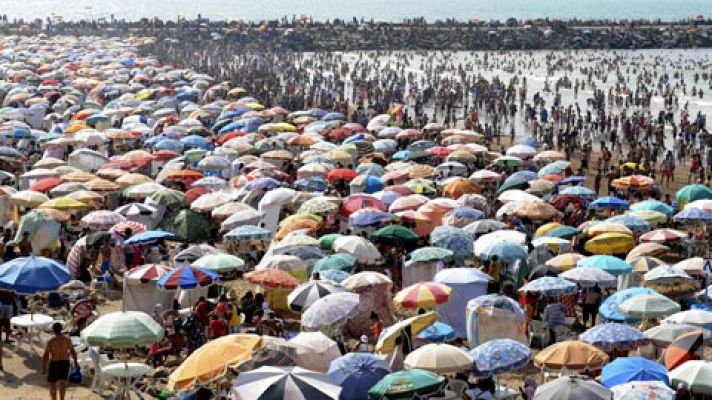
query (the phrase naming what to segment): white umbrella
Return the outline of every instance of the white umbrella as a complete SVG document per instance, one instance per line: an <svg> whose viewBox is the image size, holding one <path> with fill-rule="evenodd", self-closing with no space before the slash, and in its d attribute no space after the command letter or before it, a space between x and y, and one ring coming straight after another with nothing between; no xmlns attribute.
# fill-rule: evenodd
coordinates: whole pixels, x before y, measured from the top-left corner
<svg viewBox="0 0 712 400"><path fill-rule="evenodd" d="M289 344L297 348L297 365L303 368L325 373L328 371L331 361L341 356L338 345L321 332L302 332L289 341Z"/></svg>
<svg viewBox="0 0 712 400"><path fill-rule="evenodd" d="M157 183L147 182L130 187L125 193L126 197L134 199L143 199L149 196L158 191L165 189L164 186Z"/></svg>
<svg viewBox="0 0 712 400"><path fill-rule="evenodd" d="M264 366L254 370L240 373L231 391L233 400L269 400L273 399L296 400L338 400L341 392L342 388L334 383L328 375L297 367L284 367Z"/></svg>
<svg viewBox="0 0 712 400"><path fill-rule="evenodd" d="M474 253L477 255L481 254L487 247L496 243L503 242L510 242L522 245L525 245L526 241L526 235L520 232L513 230L501 230L482 235L474 243Z"/></svg>
<svg viewBox="0 0 712 400"><path fill-rule="evenodd" d="M439 374L452 373L473 369L473 358L466 352L455 346L447 344L434 344L436 343L423 346L412 352L405 358L404 363L406 369L419 369L428 370Z"/></svg>
<svg viewBox="0 0 712 400"><path fill-rule="evenodd" d="M382 262L383 258L374 244L365 238L358 236L341 236L334 241L333 248L335 252L351 254L362 264L377 264Z"/></svg>
<svg viewBox="0 0 712 400"><path fill-rule="evenodd" d="M525 201L529 202L534 201L544 201L538 197L524 191L515 189L505 191L498 196L498 199L503 202Z"/></svg>
<svg viewBox="0 0 712 400"><path fill-rule="evenodd" d="M677 338L684 334L694 331L699 331L700 327L696 325L676 323L663 323L645 331L644 333L645 337L657 345L662 346L667 346ZM712 334L709 330L703 329L703 338L708 341L712 335Z"/></svg>
<svg viewBox="0 0 712 400"><path fill-rule="evenodd" d="M349 318L357 313L359 306L359 295L355 293L344 292L330 294L316 300L303 314L301 320L301 326L306 330L317 331L329 327L333 327L341 325Z"/></svg>
<svg viewBox="0 0 712 400"><path fill-rule="evenodd" d="M258 211L253 209L248 209L237 212L232 215L226 220L221 224L221 230L228 231L233 229L239 226L246 225L256 225L265 215L262 211Z"/></svg>
<svg viewBox="0 0 712 400"><path fill-rule="evenodd" d="M192 183L191 188L204 188L214 190L221 190L227 188L227 181L219 177L212 176L208 176L200 179Z"/></svg>
<svg viewBox="0 0 712 400"><path fill-rule="evenodd" d="M688 310L679 312L672 315L666 318L662 321L663 323L682 324L687 324L700 326L704 326L712 323L712 312L704 310L697 309L693 310Z"/></svg>
<svg viewBox="0 0 712 400"><path fill-rule="evenodd" d="M230 195L224 192L215 192L213 193L208 193L199 197L199 198L192 202L190 206L191 210L199 212L207 212L211 211L216 208L233 200L233 196Z"/></svg>

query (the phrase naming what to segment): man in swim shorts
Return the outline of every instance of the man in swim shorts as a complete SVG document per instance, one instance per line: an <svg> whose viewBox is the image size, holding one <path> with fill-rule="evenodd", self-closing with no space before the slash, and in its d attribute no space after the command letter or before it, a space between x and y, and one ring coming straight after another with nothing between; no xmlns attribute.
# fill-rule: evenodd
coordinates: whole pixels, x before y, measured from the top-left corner
<svg viewBox="0 0 712 400"><path fill-rule="evenodd" d="M52 327L55 336L48 341L44 353L42 363L42 375L47 374L47 380L50 385L50 394L52 400L56 400L57 396L57 387L59 387L59 396L60 400L65 400L66 384L70 369L69 355L71 355L78 369L77 355L70 339L66 336L62 334L62 325L59 323L54 323Z"/></svg>

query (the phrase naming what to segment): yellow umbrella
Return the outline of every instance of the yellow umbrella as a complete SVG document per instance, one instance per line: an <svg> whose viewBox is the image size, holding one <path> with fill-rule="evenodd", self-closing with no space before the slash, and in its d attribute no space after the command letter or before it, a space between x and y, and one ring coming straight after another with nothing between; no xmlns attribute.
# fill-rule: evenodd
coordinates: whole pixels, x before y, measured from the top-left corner
<svg viewBox="0 0 712 400"><path fill-rule="evenodd" d="M60 197L45 202L40 204L38 208L50 208L58 210L77 210L86 208L88 205L79 201L64 197Z"/></svg>
<svg viewBox="0 0 712 400"><path fill-rule="evenodd" d="M657 258L648 256L642 256L644 257L626 258L626 262L627 262L633 267L632 272L640 272L644 273L658 266L667 265L665 262Z"/></svg>
<svg viewBox="0 0 712 400"><path fill-rule="evenodd" d="M562 224L558 222L551 222L543 225L538 228L535 232L535 236L538 237L543 235L547 233L557 227L562 226Z"/></svg>
<svg viewBox="0 0 712 400"><path fill-rule="evenodd" d="M183 390L191 388L197 382L205 383L224 375L228 366L234 366L249 359L253 350L261 344L261 337L253 334L232 334L206 343L186 358L184 362L169 376L168 385L169 390Z"/></svg>
<svg viewBox="0 0 712 400"><path fill-rule="evenodd" d="M557 256L545 262L545 264L549 266L555 267L564 271L571 269L576 267L578 261L585 259L587 257L577 253L566 253Z"/></svg>
<svg viewBox="0 0 712 400"><path fill-rule="evenodd" d="M84 190L73 192L63 197L65 197L74 200L76 200L89 205L96 201L101 201L105 198L102 195L92 191Z"/></svg>
<svg viewBox="0 0 712 400"><path fill-rule="evenodd" d="M101 178L97 178L85 183L85 187L90 190L99 192L104 191L112 191L119 190L121 187L117 184L113 182Z"/></svg>
<svg viewBox="0 0 712 400"><path fill-rule="evenodd" d="M153 182L153 179L145 175L136 173L131 173L120 176L115 181L115 182L125 187L138 184L145 183Z"/></svg>
<svg viewBox="0 0 712 400"><path fill-rule="evenodd" d="M643 243L636 246L627 254L626 261L628 261L640 257L649 256L656 257L660 257L665 255L670 251L669 247L658 243L652 242L647 243Z"/></svg>
<svg viewBox="0 0 712 400"><path fill-rule="evenodd" d="M579 341L564 341L555 344L544 349L533 357L534 364L539 367L551 370L559 370L566 369L572 371L577 371L587 369L595 370L601 367L608 362L609 357L603 351L592 345Z"/></svg>
<svg viewBox="0 0 712 400"><path fill-rule="evenodd" d="M279 227L283 227L294 223L301 220L309 220L314 221L320 224L323 222L323 218L321 216L311 213L301 212L303 213L298 213L290 216L284 219L279 223Z"/></svg>
<svg viewBox="0 0 712 400"><path fill-rule="evenodd" d="M116 179L124 175L128 174L128 172L124 170L115 168L108 168L104 169L100 169L97 173L97 177L98 176L105 179Z"/></svg>
<svg viewBox="0 0 712 400"><path fill-rule="evenodd" d="M62 181L67 182L81 182L79 183L87 182L91 180L96 178L96 176L90 173L82 171L79 171L61 176Z"/></svg>
<svg viewBox="0 0 712 400"><path fill-rule="evenodd" d="M353 161L353 157L349 153L339 150L334 150L325 154L326 157L331 159L337 162L349 162Z"/></svg>
<svg viewBox="0 0 712 400"><path fill-rule="evenodd" d="M617 233L624 234L629 236L633 236L632 231L624 225L619 223L611 222L602 222L593 224L585 229L586 235L589 237L596 237L596 236L608 233Z"/></svg>
<svg viewBox="0 0 712 400"><path fill-rule="evenodd" d="M402 330L409 326L411 327L411 335L414 336L431 325L439 319L439 314L431 311L424 314L418 315L396 323L386 328L380 335L375 347L375 351L382 354L386 354L392 352L397 346L396 341L402 335Z"/></svg>
<svg viewBox="0 0 712 400"><path fill-rule="evenodd" d="M586 242L585 246L585 250L595 254L620 254L625 253L635 247L635 240L632 236L622 233L613 232L611 233L604 233Z"/></svg>

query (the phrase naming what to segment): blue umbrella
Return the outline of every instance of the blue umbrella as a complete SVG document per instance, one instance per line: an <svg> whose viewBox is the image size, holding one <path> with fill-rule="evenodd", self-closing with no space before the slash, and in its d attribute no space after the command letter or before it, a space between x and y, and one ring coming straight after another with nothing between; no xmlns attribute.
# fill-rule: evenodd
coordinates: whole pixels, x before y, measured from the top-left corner
<svg viewBox="0 0 712 400"><path fill-rule="evenodd" d="M605 351L617 350L622 351L629 351L634 349L639 345L645 342L647 339L642 332L630 326L619 323L609 322L591 328L581 334L579 340L595 346Z"/></svg>
<svg viewBox="0 0 712 400"><path fill-rule="evenodd" d="M621 199L616 197L609 196L607 197L602 197L595 200L588 207L595 210L616 209L628 209L629 207L627 202Z"/></svg>
<svg viewBox="0 0 712 400"><path fill-rule="evenodd" d="M363 133L359 133L350 136L343 141L343 145L344 144L352 143L356 141L367 140L367 139L369 135Z"/></svg>
<svg viewBox="0 0 712 400"><path fill-rule="evenodd" d="M98 113L90 116L85 119L85 121L89 124L95 124L103 121L107 121L109 118L109 116L105 114Z"/></svg>
<svg viewBox="0 0 712 400"><path fill-rule="evenodd" d="M371 194L383 190L384 186L383 180L376 176L368 175L365 179L364 184L365 188L365 192Z"/></svg>
<svg viewBox="0 0 712 400"><path fill-rule="evenodd" d="M473 358L475 367L474 370L475 375L483 377L507 372L527 364L531 355L531 349L515 340L509 339L496 339L485 342L469 352Z"/></svg>
<svg viewBox="0 0 712 400"><path fill-rule="evenodd" d="M603 367L601 378L601 383L608 388L618 385L630 382L651 381L659 381L663 382L667 385L669 385L668 371L664 366L656 362L640 357L620 357Z"/></svg>
<svg viewBox="0 0 712 400"><path fill-rule="evenodd" d="M16 258L0 265L0 288L17 291L17 293L29 295L35 294L41 292L53 291L58 289L62 285L70 280L70 274L68 269L65 265L48 258L42 257L29 256L29 257Z"/></svg>
<svg viewBox="0 0 712 400"><path fill-rule="evenodd" d="M351 276L351 274L345 271L337 270L323 270L318 272L323 279L339 283Z"/></svg>
<svg viewBox="0 0 712 400"><path fill-rule="evenodd" d="M479 219L483 217L483 212L479 210L470 207L465 206L459 207L452 210L445 215L447 215L455 218L472 219Z"/></svg>
<svg viewBox="0 0 712 400"><path fill-rule="evenodd" d="M228 239L243 240L249 241L250 240L268 240L272 235L272 231L257 226L251 225L243 225L229 231L224 237Z"/></svg>
<svg viewBox="0 0 712 400"><path fill-rule="evenodd" d="M420 339L425 340L436 343L449 341L455 339L455 331L452 326L438 321L435 322L435 323L419 333L416 337Z"/></svg>
<svg viewBox="0 0 712 400"><path fill-rule="evenodd" d="M534 148L538 148L539 144L537 140L531 137L527 138L521 139L515 143L517 144L529 146Z"/></svg>
<svg viewBox="0 0 712 400"><path fill-rule="evenodd" d="M584 182L587 178L583 176L579 176L571 175L573 176L566 177L560 181L559 182L560 185L564 185L572 183L577 183Z"/></svg>
<svg viewBox="0 0 712 400"><path fill-rule="evenodd" d="M263 177L250 182L244 187L248 190L260 189L263 190L271 190L281 186L281 182L275 179L267 177Z"/></svg>
<svg viewBox="0 0 712 400"><path fill-rule="evenodd" d="M337 112L333 112L326 114L322 119L325 121L345 120L345 115L341 113Z"/></svg>
<svg viewBox="0 0 712 400"><path fill-rule="evenodd" d="M638 232L643 233L650 231L652 229L649 223L642 219L638 217L631 215L618 215L609 218L605 221L612 222L622 224L634 232Z"/></svg>
<svg viewBox="0 0 712 400"><path fill-rule="evenodd" d="M360 175L369 175L373 176L380 177L386 174L386 171L381 165L373 163L365 163L360 165L355 169L356 173Z"/></svg>
<svg viewBox="0 0 712 400"><path fill-rule="evenodd" d="M577 267L593 267L601 269L613 275L621 275L632 271L632 266L620 258L608 255L595 255L581 260L577 262Z"/></svg>
<svg viewBox="0 0 712 400"><path fill-rule="evenodd" d="M558 193L565 195L572 195L582 197L595 197L597 193L593 190L582 186L572 186L568 187Z"/></svg>
<svg viewBox="0 0 712 400"><path fill-rule="evenodd" d="M161 289L175 290L176 289L193 289L199 287L207 286L219 280L219 276L215 272L194 266L187 265L185 266L177 267L162 277L157 282L157 287Z"/></svg>
<svg viewBox="0 0 712 400"><path fill-rule="evenodd" d="M375 211L371 212L365 212L352 214L349 219L350 226L358 227L365 227L379 224L384 221L395 217L395 214L381 211Z"/></svg>
<svg viewBox="0 0 712 400"><path fill-rule="evenodd" d="M455 259L461 261L472 256L473 252L473 242L471 237L467 232L462 229L451 226L439 226L433 230L430 237L430 241L433 246L444 248L452 251Z"/></svg>
<svg viewBox="0 0 712 400"><path fill-rule="evenodd" d="M505 182L519 180L530 181L535 180L539 178L536 172L523 170L522 171L518 171L513 174L506 179Z"/></svg>
<svg viewBox="0 0 712 400"><path fill-rule="evenodd" d="M483 258L490 259L494 256L497 256L500 261L508 263L521 259L526 259L527 255L527 252L525 248L517 243L503 241L501 242L493 243L484 249L480 256Z"/></svg>
<svg viewBox="0 0 712 400"><path fill-rule="evenodd" d="M577 285L565 279L557 277L543 277L532 281L521 287L518 291L525 292L541 292L548 296L555 296L567 294L573 294L577 292Z"/></svg>
<svg viewBox="0 0 712 400"><path fill-rule="evenodd" d="M161 134L156 136L151 137L146 140L145 140L144 144L148 146L153 146L160 142L161 141L168 138L165 135ZM42 137L44 138L46 135Z"/></svg>
<svg viewBox="0 0 712 400"><path fill-rule="evenodd" d="M158 230L151 231L145 231L134 235L124 242L127 244L139 244L148 243L163 239L170 239L175 237L175 235L169 232Z"/></svg>
<svg viewBox="0 0 712 400"><path fill-rule="evenodd" d="M164 139L155 144L154 148L158 150L183 151L184 144L176 140L172 139Z"/></svg>
<svg viewBox="0 0 712 400"><path fill-rule="evenodd" d="M395 200L401 197L402 197L399 193L392 191L379 191L375 193L373 193L374 197L375 197L382 201L387 209Z"/></svg>
<svg viewBox="0 0 712 400"><path fill-rule="evenodd" d="M615 293L607 298L599 307L599 313L602 320L625 322L630 322L637 320L624 315L618 311L620 305L629 299L636 296L646 294L656 294L657 292L653 289L641 287L636 287L634 288L626 289Z"/></svg>
<svg viewBox="0 0 712 400"><path fill-rule="evenodd" d="M413 143L408 146L407 150L416 151L423 151L429 148L436 147L438 146L435 142L428 140L420 140Z"/></svg>
<svg viewBox="0 0 712 400"><path fill-rule="evenodd" d="M207 147L208 143L207 139L201 136L197 135L191 135L180 139L180 142L188 146L192 147L203 148Z"/></svg>
<svg viewBox="0 0 712 400"><path fill-rule="evenodd" d="M674 209L669 205L659 201L655 200L649 200L645 201L639 202L630 206L631 211L656 211L664 214L671 217L674 213Z"/></svg>
<svg viewBox="0 0 712 400"><path fill-rule="evenodd" d="M368 390L384 377L391 372L385 361L370 353L349 353L331 361L328 374L333 382L342 387L342 390L339 397L340 400L368 400Z"/></svg>
<svg viewBox="0 0 712 400"><path fill-rule="evenodd" d="M218 134L223 134L229 132L238 130L242 130L245 126L245 123L242 121L236 121L228 124L224 126L219 130Z"/></svg>
<svg viewBox="0 0 712 400"><path fill-rule="evenodd" d="M391 158L394 160L405 160L409 158L413 153L412 151L407 150L403 150L397 152L393 154Z"/></svg>
<svg viewBox="0 0 712 400"><path fill-rule="evenodd" d="M318 192L322 192L326 190L328 186L325 180L321 177L310 177L301 179L294 182L294 187L299 190L305 191Z"/></svg>
<svg viewBox="0 0 712 400"><path fill-rule="evenodd" d="M701 222L708 223L712 222L712 213L701 209L691 208L675 214L674 219L675 222L681 222L685 223L690 222Z"/></svg>

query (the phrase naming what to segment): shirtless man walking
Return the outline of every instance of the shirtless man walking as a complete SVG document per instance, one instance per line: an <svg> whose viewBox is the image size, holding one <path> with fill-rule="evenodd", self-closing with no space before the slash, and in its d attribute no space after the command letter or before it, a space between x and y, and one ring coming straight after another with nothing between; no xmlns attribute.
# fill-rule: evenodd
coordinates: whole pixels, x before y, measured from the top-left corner
<svg viewBox="0 0 712 400"><path fill-rule="evenodd" d="M55 336L48 341L44 353L42 363L42 375L47 374L47 380L50 385L50 394L52 400L56 400L57 385L59 388L59 396L60 400L65 400L66 383L69 373L70 366L69 355L74 359L75 365L79 368L77 361L77 355L69 338L62 334L62 325L59 323L54 323L52 327Z"/></svg>

